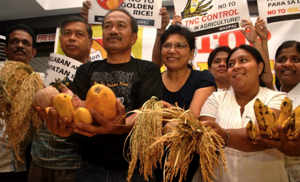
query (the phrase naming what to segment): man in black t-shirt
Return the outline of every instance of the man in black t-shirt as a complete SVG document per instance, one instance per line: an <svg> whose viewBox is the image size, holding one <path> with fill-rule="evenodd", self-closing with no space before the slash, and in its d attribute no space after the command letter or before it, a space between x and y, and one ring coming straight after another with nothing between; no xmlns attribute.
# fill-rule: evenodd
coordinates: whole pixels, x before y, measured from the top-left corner
<svg viewBox="0 0 300 182"><path fill-rule="evenodd" d="M82 100L86 100L86 95L90 87L96 82L106 85L112 89L118 99L116 103L118 112L116 117L110 121L104 118L94 109L90 109L95 122L100 125L90 125L80 122L78 127L68 127L67 118L64 118L62 123L59 125L57 111L52 108L47 118L47 126L53 133L62 137L67 137L75 132L82 135L83 145L82 164L75 177L75 181L126 181L128 164L123 157L123 148L125 139L133 126L132 120L135 116L135 114L130 115L125 118L122 117L129 111L141 108L144 102L155 96L159 99L162 99L163 91L163 86L159 68L153 63L148 61L140 60L131 57L131 50L137 39L137 33L138 29L136 21L128 12L123 9L118 9L110 11L105 17L102 24L103 32L103 45L107 52L107 59L96 61L82 65L77 70L72 87L72 91L79 96ZM136 171L133 176L131 181L143 181L143 176ZM153 177L152 181L156 180Z"/></svg>

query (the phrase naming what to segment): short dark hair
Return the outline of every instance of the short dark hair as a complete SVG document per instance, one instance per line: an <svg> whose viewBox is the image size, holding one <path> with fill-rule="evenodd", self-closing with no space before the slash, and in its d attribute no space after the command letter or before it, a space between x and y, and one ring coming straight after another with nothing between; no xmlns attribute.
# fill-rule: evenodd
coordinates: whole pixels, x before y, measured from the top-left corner
<svg viewBox="0 0 300 182"><path fill-rule="evenodd" d="M163 44L164 44L167 37L172 34L178 34L185 37L188 43L191 50L196 48L195 43L195 36L193 32L192 32L187 28L183 26L177 25L171 25L164 33L161 37L160 39L161 41L161 49Z"/></svg>
<svg viewBox="0 0 300 182"><path fill-rule="evenodd" d="M8 29L6 36L6 45L7 47L9 42L10 36L10 34L16 30L21 30L27 32L32 38L32 48L35 48L36 46L36 36L33 31L32 29L27 26L23 24L17 24Z"/></svg>
<svg viewBox="0 0 300 182"><path fill-rule="evenodd" d="M211 65L216 56L218 52L225 52L229 54L231 52L231 48L227 46L219 46L215 48L209 55L207 63L209 68L211 68Z"/></svg>
<svg viewBox="0 0 300 182"><path fill-rule="evenodd" d="M128 16L130 17L131 21L131 25L132 33L137 33L138 31L138 27L136 19L125 9L121 7L118 7L118 8L111 10L105 15L102 21L102 30L103 28L103 27L106 17L111 13L115 11L120 11L124 13Z"/></svg>
<svg viewBox="0 0 300 182"><path fill-rule="evenodd" d="M239 49L243 49L250 53L255 59L258 65L261 61L263 63L263 67L262 72L259 76L259 78L260 86L265 87L266 87L266 85L261 79L262 75L266 72L264 71L265 69L265 63L261 55L258 50L251 46L244 44L240 45L239 47L235 47L229 54L227 58L226 64L228 69L228 63L232 54Z"/></svg>
<svg viewBox="0 0 300 182"><path fill-rule="evenodd" d="M300 52L300 42L293 40L288 40L290 41L286 41L281 44L278 48L275 55L275 60L277 60L277 58L282 50L283 49L293 47L295 47L299 54Z"/></svg>
<svg viewBox="0 0 300 182"><path fill-rule="evenodd" d="M68 23L73 22L81 22L85 24L86 26L86 30L90 39L92 38L92 34L93 34L92 30L88 23L81 17L77 16L70 16L66 18L62 23L62 25L60 30L61 34L63 30Z"/></svg>

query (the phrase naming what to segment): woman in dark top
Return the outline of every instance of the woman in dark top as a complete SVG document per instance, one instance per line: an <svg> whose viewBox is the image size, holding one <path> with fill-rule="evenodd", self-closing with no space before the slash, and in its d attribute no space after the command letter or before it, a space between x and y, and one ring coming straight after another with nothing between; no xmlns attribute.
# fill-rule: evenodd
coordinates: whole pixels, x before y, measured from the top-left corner
<svg viewBox="0 0 300 182"><path fill-rule="evenodd" d="M164 85L164 91L163 100L173 105L178 104L178 106L186 110L191 110L195 117L199 118L200 111L207 98L216 90L216 84L213 75L207 70L201 71L197 70L193 70L193 68L188 62L193 59L195 54L195 37L193 33L185 27L182 27L178 25L171 25L161 37L161 59L163 63L167 68L167 71L162 73L162 78ZM186 177L186 181L191 181L199 165L199 156L195 155L189 166L189 169ZM157 181L162 181L162 170L157 170L156 175ZM179 175L178 175L173 181L179 181Z"/></svg>
<svg viewBox="0 0 300 182"><path fill-rule="evenodd" d="M171 25L165 32L161 37L161 59L163 63L167 68L167 71L162 73L162 78L164 85L164 95L163 100L173 105L177 102L178 106L182 108L191 110L196 117L199 117L200 112L201 108L208 97L216 90L216 86L215 81L213 76L210 72L206 70L202 71L197 70L193 70L192 66L189 64L189 60L193 60L195 53L195 37L193 33L185 27L182 27L178 25Z"/></svg>

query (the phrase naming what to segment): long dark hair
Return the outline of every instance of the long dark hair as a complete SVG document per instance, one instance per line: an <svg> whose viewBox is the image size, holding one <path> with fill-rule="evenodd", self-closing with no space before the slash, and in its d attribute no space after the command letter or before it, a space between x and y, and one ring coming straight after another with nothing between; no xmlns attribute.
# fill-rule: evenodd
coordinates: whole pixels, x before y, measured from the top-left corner
<svg viewBox="0 0 300 182"><path fill-rule="evenodd" d="M261 88L262 87L266 87L266 85L262 80L261 78L262 76L265 72L264 69L265 71L265 63L261 55L258 51L258 50L248 45L244 44L243 44L238 47L234 48L229 54L227 58L226 65L227 63L227 67L228 69L228 64L231 56L233 53L239 49L243 49L250 53L255 59L258 65L261 61L263 63L263 67L262 72L259 76L259 80Z"/></svg>
<svg viewBox="0 0 300 182"><path fill-rule="evenodd" d="M219 47L219 46L215 48L209 55L207 63L208 63L208 67L211 68L211 65L218 52L225 52L229 54L231 51L230 47L226 46L223 46Z"/></svg>

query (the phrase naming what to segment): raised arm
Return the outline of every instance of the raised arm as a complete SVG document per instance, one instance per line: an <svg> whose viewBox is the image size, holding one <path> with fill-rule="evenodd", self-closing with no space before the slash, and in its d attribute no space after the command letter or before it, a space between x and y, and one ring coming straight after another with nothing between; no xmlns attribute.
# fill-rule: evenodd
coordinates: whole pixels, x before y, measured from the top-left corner
<svg viewBox="0 0 300 182"><path fill-rule="evenodd" d="M160 43L161 45L160 39L161 35L165 32L166 28L168 25L170 21L170 18L167 10L166 7L162 7L160 10L159 14L162 15L161 28L159 29L157 29L157 33L153 49L152 56L152 62L159 66L160 68L163 64L161 58Z"/></svg>
<svg viewBox="0 0 300 182"><path fill-rule="evenodd" d="M268 45L268 31L266 26L265 25L265 21L258 16L258 17L255 23L255 27L256 33L260 39L261 41L261 45L263 50L266 55L268 60L269 60L269 56Z"/></svg>
<svg viewBox="0 0 300 182"><path fill-rule="evenodd" d="M244 19L243 18L243 22L245 22L244 29L242 29L240 30L248 41L250 43L254 46L253 47L257 49L261 55L264 61L265 65L265 72L262 76L262 79L266 85L269 89L274 90L273 82L273 78L271 70L269 58L268 57L259 41L257 37L256 29L253 25L251 21Z"/></svg>
<svg viewBox="0 0 300 182"><path fill-rule="evenodd" d="M91 1L87 0L83 2L83 7L82 7L80 12L82 17L83 17L83 18L88 24L88 14L89 10L91 7ZM89 24L90 28L92 25L93 24Z"/></svg>

